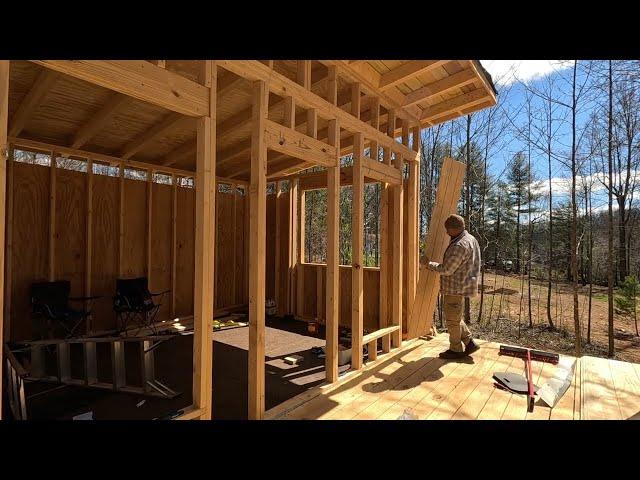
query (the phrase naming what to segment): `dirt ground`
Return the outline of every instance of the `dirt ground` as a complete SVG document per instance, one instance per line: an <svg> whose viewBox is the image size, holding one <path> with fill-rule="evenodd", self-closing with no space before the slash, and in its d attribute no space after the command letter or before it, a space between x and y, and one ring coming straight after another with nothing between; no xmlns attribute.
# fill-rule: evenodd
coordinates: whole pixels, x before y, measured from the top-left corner
<svg viewBox="0 0 640 480"><path fill-rule="evenodd" d="M551 314L556 330L550 330L547 318L547 282L532 279L531 294L531 307L533 328L529 327L527 282L517 275L486 272L484 283L484 302L482 319L478 322L479 296L471 301L471 330L478 338L505 343L509 343L571 355L575 354L575 332L573 316L573 299L570 283L552 283ZM588 305L588 286L579 286L579 311L583 342L583 355L608 358L608 307L606 287L593 286L590 342L587 345ZM636 334L634 319L620 314L614 314L614 334L615 358L619 360L640 363L640 338ZM437 327L442 330L442 325L436 320Z"/></svg>

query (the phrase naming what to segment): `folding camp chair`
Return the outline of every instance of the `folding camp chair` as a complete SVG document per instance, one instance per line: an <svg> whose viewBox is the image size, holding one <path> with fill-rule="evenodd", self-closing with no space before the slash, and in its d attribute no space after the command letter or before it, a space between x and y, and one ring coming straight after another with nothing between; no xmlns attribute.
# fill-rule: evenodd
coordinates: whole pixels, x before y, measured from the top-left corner
<svg viewBox="0 0 640 480"><path fill-rule="evenodd" d="M71 338L75 336L80 326L86 323L86 319L91 315L91 310L75 309L69 306L69 301L80 302L90 301L100 297L96 296L90 297L70 297L70 282L65 280L50 282L36 282L31 285L31 302L34 319L43 319L47 320L34 325L34 332L42 338Z"/></svg>
<svg viewBox="0 0 640 480"><path fill-rule="evenodd" d="M138 326L137 334L145 327L150 328L155 336L158 333L154 324L156 316L162 304L154 302L153 297L162 296L171 290L167 290L159 293L151 293L148 288L148 279L145 277L130 279L116 279L116 294L113 299L113 307L117 317L120 332L126 332L130 324L133 323Z"/></svg>

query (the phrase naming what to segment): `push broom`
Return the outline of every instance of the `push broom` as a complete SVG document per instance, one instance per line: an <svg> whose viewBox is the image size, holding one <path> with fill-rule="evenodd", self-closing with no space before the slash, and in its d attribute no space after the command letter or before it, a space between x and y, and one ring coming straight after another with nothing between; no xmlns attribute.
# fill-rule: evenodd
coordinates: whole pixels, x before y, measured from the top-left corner
<svg viewBox="0 0 640 480"><path fill-rule="evenodd" d="M528 412L533 412L535 399L534 394L534 388L532 376L531 361L539 361L552 364L557 365L559 361L559 355L554 353L519 347L503 345L500 345L499 351L499 355L503 355L521 358L525 361L527 377Z"/></svg>

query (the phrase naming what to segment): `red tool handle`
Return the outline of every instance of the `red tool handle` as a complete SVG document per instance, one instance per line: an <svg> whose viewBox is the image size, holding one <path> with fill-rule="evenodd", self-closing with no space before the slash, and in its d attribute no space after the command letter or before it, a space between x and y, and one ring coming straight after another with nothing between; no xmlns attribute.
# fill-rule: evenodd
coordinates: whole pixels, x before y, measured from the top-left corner
<svg viewBox="0 0 640 480"><path fill-rule="evenodd" d="M531 364L531 354L529 349L527 349L527 369L528 391L528 412L533 412L535 399L534 397L532 377Z"/></svg>

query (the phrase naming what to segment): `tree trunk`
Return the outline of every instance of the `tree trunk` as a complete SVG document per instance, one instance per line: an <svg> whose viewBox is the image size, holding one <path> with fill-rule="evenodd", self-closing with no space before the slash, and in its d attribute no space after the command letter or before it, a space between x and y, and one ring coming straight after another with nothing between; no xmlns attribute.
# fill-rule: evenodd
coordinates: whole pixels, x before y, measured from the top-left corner
<svg viewBox="0 0 640 480"><path fill-rule="evenodd" d="M578 60L574 60L572 91L572 96L573 100L572 107L572 142L571 163L572 177L571 200L572 210L571 233L571 264L573 299L574 326L575 332L575 339L576 357L581 357L581 336L579 312L577 261L577 211L576 188L576 176L577 172L576 157L576 77Z"/></svg>
<svg viewBox="0 0 640 480"><path fill-rule="evenodd" d="M609 59L609 104L608 127L608 179L609 183L608 194L608 250L607 254L608 262L608 315L609 357L613 358L615 354L614 341L614 330L613 291L613 285L614 281L613 274L613 200L612 196L613 182L613 162L612 158L613 98L612 61Z"/></svg>

